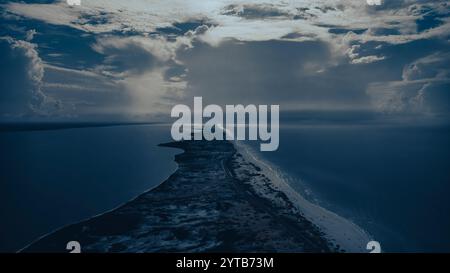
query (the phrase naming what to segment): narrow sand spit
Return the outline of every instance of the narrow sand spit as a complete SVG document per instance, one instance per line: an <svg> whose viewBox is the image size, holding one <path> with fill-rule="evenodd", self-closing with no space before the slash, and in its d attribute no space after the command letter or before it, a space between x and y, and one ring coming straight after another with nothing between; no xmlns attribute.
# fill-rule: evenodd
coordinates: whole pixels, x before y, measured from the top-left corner
<svg viewBox="0 0 450 273"><path fill-rule="evenodd" d="M79 241L83 252L319 252L364 251L361 242L366 241L365 233L350 222L307 202L274 174L266 164L242 149L237 150L231 142L223 141L183 141L164 144L160 146L183 149L183 153L176 155L175 160L178 164L178 169L162 184L119 207L103 214L81 222L67 226L42 237L23 249L22 252L67 252L66 246L69 241Z"/></svg>

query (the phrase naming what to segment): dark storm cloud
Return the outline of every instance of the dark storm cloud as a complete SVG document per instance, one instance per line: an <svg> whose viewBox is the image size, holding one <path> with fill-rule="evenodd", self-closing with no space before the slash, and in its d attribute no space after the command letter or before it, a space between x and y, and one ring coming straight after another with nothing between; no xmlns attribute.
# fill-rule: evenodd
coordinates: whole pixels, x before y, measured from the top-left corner
<svg viewBox="0 0 450 273"><path fill-rule="evenodd" d="M223 103L279 103L292 106L297 104L301 107L307 105L328 105L343 106L353 105L357 107L367 106L368 101L364 92L367 82L374 79L375 75L390 78L390 73L379 65L367 66L363 67L344 64L337 66L330 65L332 58L330 50L327 44L323 42L288 42L284 41L250 42L246 43L230 41L217 47L211 47L205 44L196 44L192 50L184 54L181 58L188 71L186 79L190 82L187 90L188 96L201 95L207 100Z"/></svg>
<svg viewBox="0 0 450 273"><path fill-rule="evenodd" d="M108 70L113 72L118 73L125 71L133 74L138 73L142 73L149 70L162 64L158 59L142 46L138 44L131 41L127 41L119 47L112 44L108 46L103 46L100 51L105 57L103 64L106 65Z"/></svg>
<svg viewBox="0 0 450 273"><path fill-rule="evenodd" d="M336 59L331 52L328 44L324 42L289 42L285 41L245 42L229 41L216 47L201 43L195 44L192 50L180 52L180 58L187 69L186 80L189 82L185 97L203 96L206 103L228 104L247 103L279 104L285 109L302 109L306 108L321 109L380 109L370 93L366 92L370 86L372 91L375 83L403 81L405 68L418 60L438 51L445 51L448 44L444 41L420 40L400 45L393 45L376 42L360 44L358 52L361 56L370 56L377 54L386 57L382 61L371 63L352 64L341 58ZM439 97L445 99L446 80L435 82L434 77L423 77L422 87L433 88L433 100ZM395 90L410 89L412 85L396 85ZM420 71L433 71L430 65ZM446 67L445 61L438 64ZM442 108L446 105L441 103L438 107Z"/></svg>

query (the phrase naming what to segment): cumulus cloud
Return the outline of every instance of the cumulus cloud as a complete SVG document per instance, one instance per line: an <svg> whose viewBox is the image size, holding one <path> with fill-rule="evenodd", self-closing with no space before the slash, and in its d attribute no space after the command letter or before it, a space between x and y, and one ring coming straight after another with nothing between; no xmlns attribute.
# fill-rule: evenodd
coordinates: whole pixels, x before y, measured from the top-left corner
<svg viewBox="0 0 450 273"><path fill-rule="evenodd" d="M26 33L26 36L25 37L26 41L30 41L29 42L33 40L34 36L37 34L36 30L32 29L30 31L29 29Z"/></svg>
<svg viewBox="0 0 450 273"><path fill-rule="evenodd" d="M63 0L48 4L8 3L5 7L9 14L41 20L48 23L67 26L90 33L100 34L129 33L137 37L126 39L120 38L111 38L98 42L96 50L107 47L105 53L112 52L109 62L111 66L123 65L130 67L130 62L115 52L113 43L118 42L117 47L132 44L139 45L135 51L144 50L151 51L151 55L157 57L161 54L169 54L166 49L183 44L190 46L194 38L218 47L223 41L234 40L245 42L276 40L287 40L300 42L309 41L323 41L330 44L336 59L340 59L342 55L346 55L356 44L403 44L424 39L438 39L450 36L450 6L444 1L387 0L379 6L370 6L363 0L357 1L353 0L287 1L277 0L269 3L256 0L222 0L196 1L171 0L149 3L143 0L137 0L125 4L120 0L92 0L84 2L82 6L70 7ZM349 58L349 63L356 65L373 63L385 60L386 56L378 54L359 54ZM187 32L180 33L169 30L179 29L179 25L196 25L191 22L209 22L196 30L192 29ZM137 66L146 64L153 65L154 60L150 55L140 60L129 56L129 60L134 60ZM151 43L143 38L156 33L166 36L166 40L153 39ZM151 44L162 49L162 53L152 49L148 48ZM103 46L108 40L111 44ZM172 43L174 38L179 43Z"/></svg>
<svg viewBox="0 0 450 273"><path fill-rule="evenodd" d="M368 55L370 56L366 56L353 59L351 61L352 64L367 64L383 60L386 58L384 56Z"/></svg>
<svg viewBox="0 0 450 273"><path fill-rule="evenodd" d="M357 45L352 45L346 52L346 54L349 58L351 63L354 64L367 64L383 60L385 59L385 56L367 55L369 56L360 56L360 54L358 51L361 47L360 45L356 44Z"/></svg>
<svg viewBox="0 0 450 273"><path fill-rule="evenodd" d="M12 3L5 6L10 13L41 20L54 24L65 25L96 33L104 33L114 31L131 31L141 33L150 33L162 27L168 27L180 22L206 19L215 23L215 27L209 30L208 41L216 44L221 40L231 38L254 41L260 40L279 39L291 33L298 33L300 38L314 33L318 39L330 40L341 39L343 34L330 33L329 30L336 28L347 29L395 29L396 36L390 32L382 33L375 31L367 31L363 33L353 33L344 39L354 41L380 41L392 43L403 43L419 39L434 37L449 33L450 23L448 19L449 9L448 4L443 1L386 1L380 6L369 6L366 1L339 0L303 1L273 1L269 4L254 0L228 0L190 1L174 0L148 3L144 0L136 1L125 4L120 0L103 1L99 0L90 0L77 7L69 7L63 0L52 4L34 4ZM422 31L417 26L418 22L431 13L441 17L440 22L434 27L427 27ZM254 26L259 23L259 28Z"/></svg>
<svg viewBox="0 0 450 273"><path fill-rule="evenodd" d="M149 2L142 0L129 1L115 0L88 0L80 6L70 7L63 1L41 4L14 2L2 5L5 10L4 16L15 20L31 18L64 29L65 37L77 37L58 44L62 51L52 52L47 48L53 44L45 42L48 58L44 67L47 72L40 90L74 104L80 113L108 112L139 113L163 111L177 100L197 94L222 102L237 98L242 102L282 102L292 108L346 105L365 107L371 102L377 110L389 112L412 111L416 109L438 109L437 102L428 95L440 93L446 83L445 64L438 65L431 55L412 62L417 56L409 53L402 59L394 57L392 48L424 40L446 40L450 34L449 5L444 1L385 0L381 6L369 6L365 0L272 1L268 3L255 0L222 0L194 1L174 0ZM34 40L35 32L26 33L26 42L42 39L45 32L37 29L40 35ZM407 66L401 75L403 65L410 62L413 67Z"/></svg>
<svg viewBox="0 0 450 273"><path fill-rule="evenodd" d="M160 36L131 36L127 37L107 36L99 38L93 46L94 50L106 56L103 64L96 67L95 70L99 73L113 77L117 85L126 92L129 98L130 107L128 112L134 115L150 113L160 113L164 111L168 111L170 105L180 97L187 84L183 78L185 75L180 62L176 56L176 52L181 48L185 47L189 48L193 32L203 31L203 27L198 27L193 31L188 31L185 35L173 40L168 41L166 37ZM179 72L176 67L180 67Z"/></svg>
<svg viewBox="0 0 450 273"><path fill-rule="evenodd" d="M406 113L410 112L419 113L446 114L450 114L450 69L449 65L450 61L450 53L436 53L431 55L421 58L408 65L404 68L401 81L379 82L370 84L366 93L371 97L374 107L382 112L393 113Z"/></svg>
<svg viewBox="0 0 450 273"><path fill-rule="evenodd" d="M2 53L2 59L1 63L2 87L0 93L1 98L0 102L1 106L0 109L2 117L9 116L48 115L60 109L60 102L45 95L42 91L42 85L44 74L44 65L36 49L36 44L21 40L17 40L10 37L0 37L0 50Z"/></svg>
<svg viewBox="0 0 450 273"><path fill-rule="evenodd" d="M106 57L103 68L107 70L122 71L129 74L133 74L147 71L155 67L159 67L168 63L177 63L176 52L181 46L189 46L189 39L178 38L174 41L168 41L166 37L160 36L153 37L137 36L120 37L114 36L107 36L98 38L96 43L91 48Z"/></svg>

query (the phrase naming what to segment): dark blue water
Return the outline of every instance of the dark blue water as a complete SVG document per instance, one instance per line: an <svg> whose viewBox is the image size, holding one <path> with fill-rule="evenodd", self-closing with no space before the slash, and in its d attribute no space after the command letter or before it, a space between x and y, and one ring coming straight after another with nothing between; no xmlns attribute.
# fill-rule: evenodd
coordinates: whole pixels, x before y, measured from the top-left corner
<svg viewBox="0 0 450 273"><path fill-rule="evenodd" d="M182 152L178 150L158 147L159 143L170 141L170 130L166 127L157 125L141 126L128 126L85 128L48 131L0 133L0 196L2 205L0 209L0 251L16 251L40 236L60 227L109 210L129 200L162 182L166 178L176 169L176 164L173 160L174 154Z"/></svg>
<svg viewBox="0 0 450 273"><path fill-rule="evenodd" d="M445 127L329 126L290 126L280 128L280 148L277 152L261 153L262 157L276 165L292 177L291 184L311 200L355 222L370 233L386 251L450 251L450 144L450 129ZM180 151L155 146L162 142L170 141L170 128L161 126L120 126L32 132L18 132L0 133L0 196L2 203L0 210L0 251L15 251L42 235L57 228L92 216L113 208L158 184L177 168L172 156ZM259 143L253 142L254 147L259 149Z"/></svg>
<svg viewBox="0 0 450 273"><path fill-rule="evenodd" d="M371 234L382 246L385 251L431 252L440 251L450 252L450 127L426 127L374 126L296 126L280 127L280 147L278 151L269 153L261 153L262 157L271 162L287 173L292 179L291 184L308 198L341 215L352 220ZM252 143L256 151L259 147L259 143Z"/></svg>

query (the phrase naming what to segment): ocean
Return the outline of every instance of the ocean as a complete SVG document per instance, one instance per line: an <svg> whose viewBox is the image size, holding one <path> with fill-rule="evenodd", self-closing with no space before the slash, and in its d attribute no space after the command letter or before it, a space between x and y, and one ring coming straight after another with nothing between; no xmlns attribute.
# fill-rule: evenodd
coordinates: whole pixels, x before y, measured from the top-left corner
<svg viewBox="0 0 450 273"><path fill-rule="evenodd" d="M308 200L357 224L381 244L383 251L394 252L431 252L450 251L450 171L448 163L450 159L450 128L445 126L428 126L336 125L306 125L290 123L280 127L280 148L274 152L259 152L259 141L249 143L254 153L279 171L280 175L297 191ZM0 252L16 251L48 232L110 210L161 183L177 168L174 157L180 150L158 147L159 143L171 141L169 125L134 125L130 126L95 127L40 131L0 132L0 163L2 167L0 174L1 221Z"/></svg>
<svg viewBox="0 0 450 273"><path fill-rule="evenodd" d="M425 127L419 126L346 125L338 126L316 125L303 125L290 123L286 126L280 125L280 150L273 152L259 152L259 143L255 142L248 143L259 157L273 165L290 185L310 201L354 222L370 234L373 239L379 241L383 250L389 252L450 252L450 166L450 128L446 126Z"/></svg>
<svg viewBox="0 0 450 273"><path fill-rule="evenodd" d="M17 251L39 237L63 226L83 220L112 209L126 202L140 194L160 184L177 168L174 157L180 150L158 147L160 143L170 141L170 131L167 126L157 125L137 125L131 126L96 127L40 131L0 132L0 163L2 167L0 174L0 196L2 205L0 211L0 252Z"/></svg>

